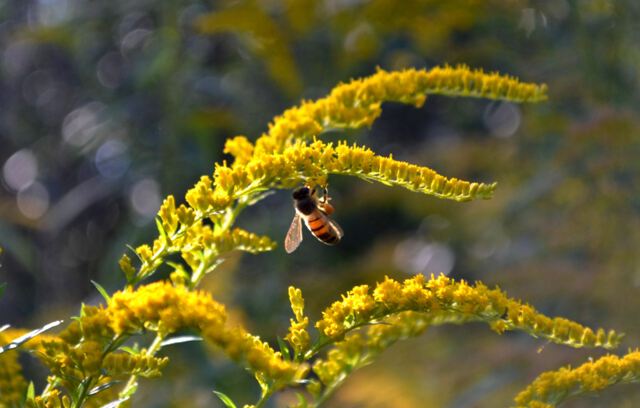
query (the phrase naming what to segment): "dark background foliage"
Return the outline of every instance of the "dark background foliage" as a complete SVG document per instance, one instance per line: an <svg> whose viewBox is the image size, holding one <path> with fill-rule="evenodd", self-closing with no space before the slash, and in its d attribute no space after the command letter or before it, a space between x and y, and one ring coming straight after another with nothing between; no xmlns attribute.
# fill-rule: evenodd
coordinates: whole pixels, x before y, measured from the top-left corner
<svg viewBox="0 0 640 408"><path fill-rule="evenodd" d="M0 0L0 244L3 248L0 282L8 283L0 302L0 322L28 328L77 313L80 302L98 302L92 278L113 292L124 284L116 262L127 246L150 241L155 233L153 217L164 195L180 196L220 159L225 138L242 133L255 140L274 116L303 99L321 97L340 81L374 72L377 66L389 69L463 63L550 85L550 100L542 105L524 106L486 101L430 97L422 109L386 103L382 117L367 131L324 134L328 140L350 139L371 146L376 152L432 167L447 176L500 183L493 200L458 204L340 177L329 180L337 218L347 235L337 248L324 247L308 236L296 254L287 257L282 249L261 256L233 256L203 285L236 311L234 318L270 341L285 333L289 316L286 289L290 283L303 288L312 317L353 285L379 281L386 275L401 279L416 273L439 273L498 285L548 314L565 316L590 325L611 327L627 333L624 348L640 345L636 313L640 305L640 202L637 177L640 169L639 76L640 6L634 0L392 1L174 1ZM542 371L602 354L547 345L523 335L495 335L480 325L436 328L419 338L397 345L372 366L353 376L328 406L467 407L507 406L514 394ZM183 345L167 351L173 360L162 379L144 381L138 396L139 406L216 406L212 388L224 391L242 403L252 401L257 389L241 370L198 345ZM293 215L288 192L280 192L243 214L239 222L246 229L282 238ZM640 396L636 386L604 392L597 400L582 399L567 406L637 406ZM284 405L290 396L281 394L275 404ZM38 366L28 368L38 378Z"/></svg>

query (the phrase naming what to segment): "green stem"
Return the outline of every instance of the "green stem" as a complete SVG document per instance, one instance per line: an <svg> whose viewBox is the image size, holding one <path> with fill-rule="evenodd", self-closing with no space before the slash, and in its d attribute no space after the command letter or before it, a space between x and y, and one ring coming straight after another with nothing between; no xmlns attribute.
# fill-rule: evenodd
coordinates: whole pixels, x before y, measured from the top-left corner
<svg viewBox="0 0 640 408"><path fill-rule="evenodd" d="M84 404L85 400L87 399L91 384L93 383L93 376L90 376L86 378L86 381L81 382L81 390L80 394L77 399L76 399L72 405L72 408L81 408Z"/></svg>
<svg viewBox="0 0 640 408"><path fill-rule="evenodd" d="M267 387L263 389L260 399L256 402L255 407L258 408L264 407L264 406L273 393L274 391L271 386L267 386Z"/></svg>

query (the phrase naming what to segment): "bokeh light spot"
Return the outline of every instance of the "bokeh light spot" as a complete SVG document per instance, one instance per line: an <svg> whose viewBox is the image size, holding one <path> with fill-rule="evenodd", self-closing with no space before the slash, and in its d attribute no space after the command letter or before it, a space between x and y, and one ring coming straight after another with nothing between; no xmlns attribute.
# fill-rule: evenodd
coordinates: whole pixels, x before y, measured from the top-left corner
<svg viewBox="0 0 640 408"><path fill-rule="evenodd" d="M493 135L500 138L505 138L510 137L515 134L521 123L521 111L516 105L506 102L500 102L498 103L490 103L487 107L484 113L484 123L491 133Z"/></svg>
<svg viewBox="0 0 640 408"><path fill-rule="evenodd" d="M455 263L455 257L453 252L448 246L441 243L433 242L428 242L422 239L410 238L399 243L396 247L394 253L394 262L397 267L407 273L412 274L429 274L431 273L438 274L442 273L446 275L450 273Z"/></svg>
<svg viewBox="0 0 640 408"><path fill-rule="evenodd" d="M152 219L158 211L161 204L160 187L156 180L149 178L145 178L134 184L130 191L129 198L131 206L137 215L145 221Z"/></svg>
<svg viewBox="0 0 640 408"><path fill-rule="evenodd" d="M37 219L43 216L46 212L48 210L50 201L49 194L45 186L38 182L35 182L29 186L20 190L17 195L16 200L19 211L26 217L32 219Z"/></svg>
<svg viewBox="0 0 640 408"><path fill-rule="evenodd" d="M130 160L127 153L127 146L122 142L115 140L109 140L100 146L96 152L95 159L95 166L99 173L104 177L110 179L117 179L124 175L130 165Z"/></svg>
<svg viewBox="0 0 640 408"><path fill-rule="evenodd" d="M13 154L5 163L3 167L3 178L6 184L12 189L16 191L29 187L36 179L38 172L38 163L36 158L30 149L22 149Z"/></svg>
<svg viewBox="0 0 640 408"><path fill-rule="evenodd" d="M99 126L99 114L105 109L104 105L98 102L92 102L74 110L67 115L64 120L62 130L63 137L66 142L74 146L80 147L90 142L97 133Z"/></svg>

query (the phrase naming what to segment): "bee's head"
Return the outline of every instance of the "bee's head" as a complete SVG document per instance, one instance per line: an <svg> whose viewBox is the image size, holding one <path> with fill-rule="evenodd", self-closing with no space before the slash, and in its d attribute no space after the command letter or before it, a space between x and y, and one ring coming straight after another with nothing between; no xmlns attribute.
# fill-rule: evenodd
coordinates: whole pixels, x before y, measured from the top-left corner
<svg viewBox="0 0 640 408"><path fill-rule="evenodd" d="M309 188L305 186L306 187L302 187L295 189L292 195L295 200L301 200L306 198L310 196L310 190Z"/></svg>

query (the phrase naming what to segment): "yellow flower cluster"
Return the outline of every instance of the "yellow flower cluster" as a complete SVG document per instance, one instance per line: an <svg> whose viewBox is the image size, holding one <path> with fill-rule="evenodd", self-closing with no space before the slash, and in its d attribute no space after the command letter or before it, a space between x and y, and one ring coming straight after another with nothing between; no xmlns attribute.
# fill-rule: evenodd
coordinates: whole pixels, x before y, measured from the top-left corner
<svg viewBox="0 0 640 408"><path fill-rule="evenodd" d="M634 350L622 357L611 355L604 356L594 361L586 363L576 368L565 367L555 371L546 372L541 375L514 399L518 407L547 408L554 407L570 397L587 393L600 391L612 385L620 383L635 383L640 382L640 351Z"/></svg>
<svg viewBox="0 0 640 408"><path fill-rule="evenodd" d="M63 395L61 391L50 388L46 394L38 396L31 400L26 400L26 407L31 408L71 408L76 406L68 395ZM85 402L82 406L84 408L101 408L118 399L115 387L109 387L111 379L106 377L94 388L100 391L92 395L90 399Z"/></svg>
<svg viewBox="0 0 640 408"><path fill-rule="evenodd" d="M490 198L497 184L473 183L439 175L432 169L395 160L391 157L378 156L368 148L344 143L332 144L316 140L310 144L299 141L285 148L282 153L261 155L253 158L241 166L217 166L215 176L217 186L231 197L236 198L259 186L271 188L283 187L288 188L303 183L310 184L309 179L322 184L329 174L348 175L393 186L400 186L413 191L458 201L466 201L476 198Z"/></svg>
<svg viewBox="0 0 640 408"><path fill-rule="evenodd" d="M175 247L180 249L182 257L192 270L191 276L192 286L196 286L205 274L211 272L221 261L220 257L225 254L234 250L239 250L255 254L272 250L277 244L268 237L257 235L238 228L221 230L216 233L210 226L202 224L194 224L184 235L175 241Z"/></svg>
<svg viewBox="0 0 640 408"><path fill-rule="evenodd" d="M183 286L174 286L166 282L157 282L135 289L129 288L114 294L106 308L87 308L78 321L63 332L60 337L64 339L81 341L82 347L72 346L87 355L83 357L83 365L91 364L93 360L87 350L94 348L90 339L109 339L118 336L138 332L146 329L156 331L163 337L182 329L194 329L200 332L204 338L217 345L234 360L244 362L255 372L263 373L269 377L287 383L299 374L300 367L296 364L284 361L280 355L256 337L249 334L239 327L230 328L225 325L226 319L226 309L205 292L191 291ZM132 360L118 366L121 373L126 365L138 370L145 361L150 364L143 367L148 371L155 372L164 364L163 360ZM68 351L69 356L74 352Z"/></svg>
<svg viewBox="0 0 640 408"><path fill-rule="evenodd" d="M309 324L309 318L304 315L304 299L301 290L293 287L288 287L288 293L291 306L295 319L290 319L290 325L288 333L285 338L293 348L296 356L302 356L308 349L310 342L310 336L307 328Z"/></svg>
<svg viewBox="0 0 640 408"><path fill-rule="evenodd" d="M157 358L147 355L143 352L137 355L126 353L111 353L107 355L102 363L102 367L113 377L136 375L149 378L159 376L163 368L168 364L169 360L167 357Z"/></svg>
<svg viewBox="0 0 640 408"><path fill-rule="evenodd" d="M309 390L317 399L321 392L329 392L343 381L349 373L372 362L375 357L399 340L416 336L424 332L431 321L427 314L410 311L405 311L389 317L376 324L369 326L362 332L351 333L345 336L344 340L335 343L328 353L325 359L317 359L313 366L313 370L322 384L311 383Z"/></svg>
<svg viewBox="0 0 640 408"><path fill-rule="evenodd" d="M68 377L83 378L100 375L113 378L134 375L146 377L160 376L161 369L168 364L168 358L157 358L143 354L113 353L105 354L101 342L94 340L87 340L74 345L60 341L44 342L45 352L41 355L52 374L64 378Z"/></svg>
<svg viewBox="0 0 640 408"><path fill-rule="evenodd" d="M53 375L57 376L63 379L68 378L83 378L99 374L102 367L103 353L103 348L100 342L93 340L87 340L75 345L69 344L59 340L44 343L45 352L42 357L44 362L48 367Z"/></svg>
<svg viewBox="0 0 640 408"><path fill-rule="evenodd" d="M518 79L496 73L485 73L480 70L471 70L468 66L460 65L455 67L446 66L425 70L408 69L403 71L391 72L381 70L369 77L352 81L335 87L327 97L311 102L305 102L300 106L287 110L271 124L268 133L259 138L256 143L254 155L279 152L294 140L308 139L318 135L324 130L334 128L358 128L371 125L381 112L381 103L391 101L422 106L427 94L438 94L451 96L480 97L518 102L538 102L546 99L547 86L520 82Z"/></svg>
<svg viewBox="0 0 640 408"><path fill-rule="evenodd" d="M560 318L550 318L539 313L532 307L507 297L505 293L498 289L490 289L480 283L471 285L464 281L457 281L442 275L426 281L424 275L417 275L403 283L387 278L376 286L371 294L367 285L357 286L339 301L335 302L323 312L323 318L315 324L324 336L335 339L339 338L352 329L378 320L395 313L410 310L428 313L433 324L455 321L483 321L489 323L493 329L499 333L509 330L521 330L535 337L545 338L550 341L575 347L592 347L615 348L619 343L622 336L614 331L605 332L602 328L596 331L566 319Z"/></svg>
<svg viewBox="0 0 640 408"><path fill-rule="evenodd" d="M60 391L56 389L51 389L46 396L36 396L33 401L27 401L27 407L32 408L68 408L72 407L72 402L70 398L66 395L62 395ZM92 406L90 402L87 406Z"/></svg>
<svg viewBox="0 0 640 408"><path fill-rule="evenodd" d="M18 360L18 352L14 350L10 350L0 355L0 407L19 407L26 394L27 386L27 382L22 373L22 368ZM3 344L7 342L0 332L0 340Z"/></svg>
<svg viewBox="0 0 640 408"><path fill-rule="evenodd" d="M194 279L200 279L204 273L211 271L217 265L217 261L222 254L235 250L239 250L255 254L273 249L276 244L269 237L257 235L238 228L232 230L220 228L215 229L208 225L196 221L196 212L198 217L202 218L204 213L210 210L210 204L205 203L207 194L212 195L212 191L207 190L203 192L205 180L201 180L189 196L194 204L203 206L197 210L183 205L176 208L174 196L168 196L164 201L158 213L159 218L158 225L161 234L154 242L152 248L148 245L140 245L135 251L141 263L139 270L135 269L130 258L125 254L120 260L120 266L130 282L136 282L150 275L164 262L164 257L173 253L180 253L191 269Z"/></svg>
<svg viewBox="0 0 640 408"><path fill-rule="evenodd" d="M18 355L19 351L35 350L41 350L42 342L53 338L52 336L41 334L33 338L22 344L18 350L10 350L0 354L0 407L19 407L26 396L27 382L22 373L22 368L18 360ZM7 344L30 331L21 329L8 329L0 332L0 346Z"/></svg>

